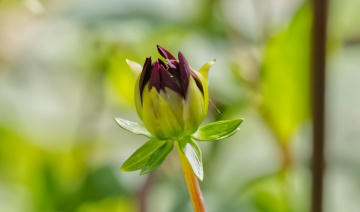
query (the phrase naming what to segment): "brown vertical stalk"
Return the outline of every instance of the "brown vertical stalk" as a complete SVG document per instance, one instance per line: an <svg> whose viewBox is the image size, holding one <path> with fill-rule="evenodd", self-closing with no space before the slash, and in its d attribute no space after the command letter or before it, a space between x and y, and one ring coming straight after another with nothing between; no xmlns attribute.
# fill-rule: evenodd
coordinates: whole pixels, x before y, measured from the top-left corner
<svg viewBox="0 0 360 212"><path fill-rule="evenodd" d="M324 143L325 105L325 77L326 55L326 42L327 16L328 0L313 0L314 20L313 24L312 39L312 87L313 119L313 147L312 170L312 197L311 212L323 212L323 186L324 170L325 166L324 151L325 141Z"/></svg>
<svg viewBox="0 0 360 212"><path fill-rule="evenodd" d="M138 193L138 194L139 212L144 212L148 211L146 201L150 191L155 181L155 174L154 172L147 174L147 178L144 184L140 189Z"/></svg>

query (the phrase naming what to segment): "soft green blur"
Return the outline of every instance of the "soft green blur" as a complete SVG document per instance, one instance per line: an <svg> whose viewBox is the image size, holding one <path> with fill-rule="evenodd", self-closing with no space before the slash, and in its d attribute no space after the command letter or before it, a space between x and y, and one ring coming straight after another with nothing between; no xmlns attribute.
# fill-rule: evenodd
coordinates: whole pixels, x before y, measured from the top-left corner
<svg viewBox="0 0 360 212"><path fill-rule="evenodd" d="M193 211L177 153L173 151L159 169L150 175L140 176L139 172L121 172L120 167L129 156L148 140L120 129L114 121L115 116L138 122L134 101L135 79L126 62L127 58L142 65L146 57L160 58L155 47L157 43L172 52L182 51L192 68L198 70L206 62L217 59L209 73L209 111L204 123L241 117L246 118L239 132L227 140L201 143L204 167L204 180L201 185L208 212L308 212L311 185L310 170L311 151L310 62L312 11L309 3L299 0L288 1L268 0L203 0L199 1L93 0L0 0L0 212L184 212ZM360 26L360 0L330 0L326 99L327 147L327 169L325 181L325 212L360 212Z"/></svg>

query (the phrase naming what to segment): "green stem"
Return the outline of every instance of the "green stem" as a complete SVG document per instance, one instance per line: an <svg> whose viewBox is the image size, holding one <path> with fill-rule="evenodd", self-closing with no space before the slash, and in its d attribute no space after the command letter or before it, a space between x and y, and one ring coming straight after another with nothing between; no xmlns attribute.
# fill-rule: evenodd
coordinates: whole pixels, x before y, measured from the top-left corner
<svg viewBox="0 0 360 212"><path fill-rule="evenodd" d="M194 209L194 212L206 212L204 202L199 184L197 179L187 159L179 147L178 142L176 142L176 144L178 151L185 178Z"/></svg>

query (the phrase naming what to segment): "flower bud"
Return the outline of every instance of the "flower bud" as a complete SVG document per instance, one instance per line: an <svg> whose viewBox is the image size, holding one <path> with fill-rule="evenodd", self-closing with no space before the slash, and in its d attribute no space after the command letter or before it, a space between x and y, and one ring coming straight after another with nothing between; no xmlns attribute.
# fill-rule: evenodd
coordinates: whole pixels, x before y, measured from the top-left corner
<svg viewBox="0 0 360 212"><path fill-rule="evenodd" d="M159 59L152 63L151 57L146 58L143 68L137 79L135 89L135 101L137 112L140 118L144 123L149 132L155 137L161 140L168 139L178 140L185 136L193 134L198 128L205 117L208 109L208 85L207 74L214 61L210 61L201 68L199 72L195 71L190 68L186 59L180 51L178 54L178 61L173 55L163 48L158 45L158 50L161 56L165 57L166 63ZM138 73L138 66L132 64L128 61L129 65L133 69L134 73Z"/></svg>

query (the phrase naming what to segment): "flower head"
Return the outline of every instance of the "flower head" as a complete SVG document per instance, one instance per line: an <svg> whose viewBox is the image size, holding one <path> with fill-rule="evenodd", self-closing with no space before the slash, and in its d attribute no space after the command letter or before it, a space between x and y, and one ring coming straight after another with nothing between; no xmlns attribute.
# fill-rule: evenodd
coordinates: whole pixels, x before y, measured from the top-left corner
<svg viewBox="0 0 360 212"><path fill-rule="evenodd" d="M146 59L140 75L138 77L135 90L135 101L138 115L143 121L146 127L150 133L160 140L169 139L179 139L187 135L190 135L196 131L206 115L208 107L207 73L213 61L205 65L200 72L191 69L184 55L180 51L178 54L178 61L172 54L162 47L158 45L158 50L161 56L165 57L166 63L159 59L152 63L151 57Z"/></svg>

